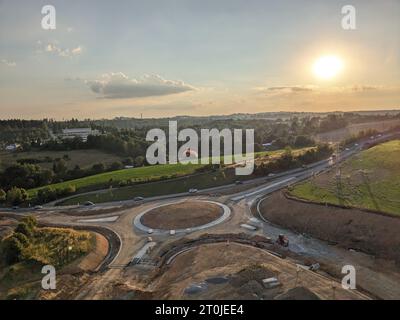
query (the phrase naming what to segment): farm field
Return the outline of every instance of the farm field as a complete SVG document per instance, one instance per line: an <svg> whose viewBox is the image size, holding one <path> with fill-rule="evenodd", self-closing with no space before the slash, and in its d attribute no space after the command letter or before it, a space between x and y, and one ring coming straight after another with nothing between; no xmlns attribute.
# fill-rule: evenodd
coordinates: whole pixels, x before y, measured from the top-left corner
<svg viewBox="0 0 400 320"><path fill-rule="evenodd" d="M140 184L132 186L113 189L86 194L79 195L56 203L59 205L72 205L81 204L88 200L96 203L131 200L136 196L147 197L159 196L174 193L180 193L187 192L189 189L194 188L202 189L220 186L233 183L237 180L233 170L223 170L215 172L197 174L189 177L185 177L163 181Z"/></svg>
<svg viewBox="0 0 400 320"><path fill-rule="evenodd" d="M341 164L339 174L334 168L328 172L295 186L290 193L296 197L316 202L367 209L392 215L400 216L400 140L394 140L368 149Z"/></svg>
<svg viewBox="0 0 400 320"><path fill-rule="evenodd" d="M58 203L58 205L73 205L87 201L91 201L95 203L130 200L137 196L146 197L150 197L171 194L171 190L175 193L180 193L187 192L190 188L203 189L216 187L233 183L238 180L246 180L254 178L254 176L243 176L239 177L234 174L233 167L226 170L219 170L215 172L200 173L189 177L182 177L177 179L139 184L132 186L112 189L95 193L86 194L77 196ZM281 149L279 150L255 153L256 163L261 162L270 161L280 157L286 151ZM193 168L193 172L189 170L186 174L179 172L178 176L182 176L194 173L195 168L201 167L202 165L189 164L183 165L164 165L132 169L126 169L132 171L142 169L151 170L151 168L171 166L177 166L175 169L181 168L178 166L189 166ZM298 155L303 153L312 148L303 148L294 150L292 154ZM170 172L171 177L177 174ZM55 187L58 185L53 185L50 187ZM64 186L68 185L67 181ZM70 185L73 182L69 181ZM127 177L121 179L125 180Z"/></svg>
<svg viewBox="0 0 400 320"><path fill-rule="evenodd" d="M68 169L73 169L77 164L83 169L93 166L93 164L102 162L106 165L116 161L120 161L124 158L97 150L91 149L86 150L57 151L38 151L10 152L0 151L0 170L4 169L9 166L17 163L17 160L26 159L34 159L43 160L43 162L37 164L42 168L51 169L53 165L53 160L64 157L64 155L68 155L69 158L66 162Z"/></svg>
<svg viewBox="0 0 400 320"><path fill-rule="evenodd" d="M193 164L189 163L183 164L179 163L175 164L158 165L113 171L55 184L34 189L28 190L29 195L33 196L41 189L48 187L52 189L62 189L71 186L75 186L78 193L103 189L108 187L111 179L113 183L121 181L132 180L136 182L153 182L163 178L171 178L180 177L193 174L198 169L204 166L203 164ZM191 181L183 185L176 185L172 182L173 189L169 188L168 190L179 190L179 192L187 191L187 187L191 188L191 186L198 188L203 187L211 187L231 183L235 181L235 177L230 177L227 181L225 178L220 179L214 176L210 181L196 180ZM147 187L142 184L128 188L122 188L121 192L113 190L112 199L118 200L123 200L130 199L131 191L134 190L148 190L155 195L161 195L151 187ZM255 153L256 162L271 161L281 156L286 151L283 149L272 151L267 151ZM300 155L313 147L303 148L293 150L293 155ZM125 189L131 190L128 197L121 195L125 194ZM217 175L223 176L225 173L221 173ZM132 196L136 196L136 192L134 192ZM146 196L150 195L143 191ZM121 196L114 196L119 193ZM162 194L166 194L164 189Z"/></svg>
<svg viewBox="0 0 400 320"><path fill-rule="evenodd" d="M72 185L75 186L77 191L89 191L104 188L106 188L111 180L114 182L125 181L131 179L135 180L135 182L148 181L152 181L157 180L163 177L172 178L170 177L188 175L194 173L196 169L201 168L203 165L187 164L181 164L164 165L159 165L144 167L118 170L95 175L73 180L71 180L38 188L28 190L28 192L32 197L36 194L38 190L48 187L55 189L62 189Z"/></svg>
<svg viewBox="0 0 400 320"><path fill-rule="evenodd" d="M315 135L315 140L323 142L339 142L358 134L359 132L369 130L376 130L382 132L389 130L394 127L400 126L400 119L395 119L391 120L379 121L362 123L352 124L345 128L327 132L322 133Z"/></svg>

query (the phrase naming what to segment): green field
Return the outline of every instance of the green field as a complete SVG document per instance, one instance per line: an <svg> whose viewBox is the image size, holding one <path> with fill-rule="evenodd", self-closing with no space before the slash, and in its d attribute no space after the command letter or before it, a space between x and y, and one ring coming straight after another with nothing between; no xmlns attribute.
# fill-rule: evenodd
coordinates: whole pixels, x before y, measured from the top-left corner
<svg viewBox="0 0 400 320"><path fill-rule="evenodd" d="M40 189L49 187L54 190L67 188L69 186L75 186L77 193L81 193L109 188L110 182L114 185L122 181L132 180L136 185L129 187L121 188L121 192L114 188L112 195L107 196L103 193L99 193L102 197L95 202L105 202L104 199L111 201L120 200L126 200L138 195L143 196L158 195L170 193L175 193L187 191L190 187L201 188L206 188L231 183L235 181L234 177L223 183L219 183L218 177L212 176L210 181L199 181L200 178L193 178L194 180L182 185L173 181L172 180L165 191L165 181L160 181L160 191L154 190L152 185L146 186L144 183L154 182L159 180L163 180L191 175L197 172L195 171L205 165L202 164L184 164L180 163L176 164L158 165L113 171L55 184L38 188L28 190L30 197L34 197ZM259 152L255 154L256 161L270 161L279 157L285 152L284 148L279 150ZM292 154L297 155L305 152L311 148L294 149ZM79 202L82 203L82 199L92 199L91 195L79 197ZM127 195L125 190L129 190ZM218 174L224 174L223 172Z"/></svg>
<svg viewBox="0 0 400 320"><path fill-rule="evenodd" d="M87 201L91 201L95 203L130 200L137 196L148 197L158 196L175 193L180 193L187 192L190 188L202 189L211 188L234 183L238 180L246 180L254 178L254 175L246 176L236 176L233 168L224 170L220 170L216 172L210 172L193 175L189 177L182 177L182 178L136 185L134 186L112 189L105 191L100 191L96 193L79 195L56 204L61 205L70 205L81 204ZM274 159L282 155L286 151L281 149L276 151L260 152L255 154L255 158L261 158L267 155L269 160ZM297 155L307 151L312 148L303 148L292 151Z"/></svg>
<svg viewBox="0 0 400 320"><path fill-rule="evenodd" d="M334 169L329 172L297 185L289 192L296 197L321 203L326 203L368 209L385 213L400 216L400 140L395 140L374 147L364 151L341 164L340 175Z"/></svg>
<svg viewBox="0 0 400 320"><path fill-rule="evenodd" d="M76 187L76 190L81 192L99 189L109 186L108 185L111 179L114 182L125 181L133 178L135 182L148 181L153 181L162 178L170 178L176 176L180 176L192 174L196 171L195 170L202 167L202 165L188 164L181 164L164 165L159 165L113 171L68 181L47 186L28 190L29 196L34 196L39 189L49 187L53 189L62 189L72 185Z"/></svg>
<svg viewBox="0 0 400 320"><path fill-rule="evenodd" d="M186 192L191 188L204 189L234 183L238 178L234 173L234 169L228 169L214 172L197 174L189 177L186 177L164 181L149 183L97 192L97 193L79 195L75 197L57 203L57 205L70 205L81 204L87 201L91 201L95 203L99 203L117 201L130 200L137 196L147 197L158 196L174 193L181 193ZM247 179L254 178L253 176L242 176L241 179Z"/></svg>
<svg viewBox="0 0 400 320"><path fill-rule="evenodd" d="M53 165L53 160L59 158L63 158L64 155L68 155L70 160L65 161L68 169L72 169L78 164L82 169L86 169L97 163L101 163L108 165L114 162L123 160L123 158L115 155L103 152L99 150L86 149L84 150L58 151L35 151L13 152L0 151L0 170L7 168L7 167L17 163L17 160L26 159L34 159L43 160L43 162L37 164L44 169L51 169ZM49 161L46 161L46 156Z"/></svg>

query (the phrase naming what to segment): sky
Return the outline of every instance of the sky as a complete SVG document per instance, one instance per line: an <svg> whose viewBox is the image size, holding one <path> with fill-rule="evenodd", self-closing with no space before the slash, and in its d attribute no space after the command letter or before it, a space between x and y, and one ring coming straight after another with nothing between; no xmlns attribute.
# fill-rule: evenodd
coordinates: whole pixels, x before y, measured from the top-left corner
<svg viewBox="0 0 400 320"><path fill-rule="evenodd" d="M329 0L203 0L113 1L91 0L50 0L42 1L0 0L0 118L53 119L83 118L144 117L161 117L181 115L205 115L286 111L335 111L400 109L400 0ZM325 79L317 76L312 70L316 60L326 56L334 56L340 60L342 67L335 76ZM42 29L42 7L49 4L56 8L56 30ZM342 7L349 4L355 8L356 30L345 30L342 26Z"/></svg>

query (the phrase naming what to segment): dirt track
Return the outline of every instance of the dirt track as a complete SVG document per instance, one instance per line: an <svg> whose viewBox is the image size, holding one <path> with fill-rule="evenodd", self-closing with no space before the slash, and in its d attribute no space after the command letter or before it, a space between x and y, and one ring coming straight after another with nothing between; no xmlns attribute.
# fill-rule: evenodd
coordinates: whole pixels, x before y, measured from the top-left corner
<svg viewBox="0 0 400 320"><path fill-rule="evenodd" d="M336 207L304 203L286 198L282 192L277 192L261 202L260 209L265 218L273 223L283 226L301 233L309 234L319 239L334 243L346 248L359 250L372 255L383 258L392 259L400 262L400 237L398 233L400 229L400 218L385 216L371 213L355 209L344 209Z"/></svg>
<svg viewBox="0 0 400 320"><path fill-rule="evenodd" d="M222 208L215 204L197 201L191 201L159 207L154 209L143 215L140 222L145 226L156 229L177 229L190 228L206 224L215 220L221 216L223 212Z"/></svg>

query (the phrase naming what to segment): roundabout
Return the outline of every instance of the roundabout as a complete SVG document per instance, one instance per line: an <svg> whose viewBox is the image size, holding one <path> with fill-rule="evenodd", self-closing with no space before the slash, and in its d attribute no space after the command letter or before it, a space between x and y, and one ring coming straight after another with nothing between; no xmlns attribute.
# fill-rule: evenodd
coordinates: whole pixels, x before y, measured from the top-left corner
<svg viewBox="0 0 400 320"><path fill-rule="evenodd" d="M191 200L189 201L181 201L173 203L165 204L148 209L142 212L135 217L133 223L135 227L141 231L151 234L168 234L172 231L175 233L188 233L212 227L221 223L230 217L231 211L229 207L224 204L215 201L197 200Z"/></svg>

